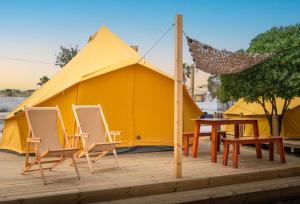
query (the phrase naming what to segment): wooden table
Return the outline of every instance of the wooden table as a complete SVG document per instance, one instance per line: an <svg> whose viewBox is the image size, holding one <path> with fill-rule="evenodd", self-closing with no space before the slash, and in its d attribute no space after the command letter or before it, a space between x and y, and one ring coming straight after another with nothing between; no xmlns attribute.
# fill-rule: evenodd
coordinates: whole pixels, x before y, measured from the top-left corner
<svg viewBox="0 0 300 204"><path fill-rule="evenodd" d="M198 153L198 146L200 127L202 125L211 125L212 127L211 151L211 162L216 163L217 161L217 135L218 127L222 125L234 125L234 134L235 138L240 136L239 131L239 125L244 124L251 124L253 125L253 129L254 137L259 137L258 120L256 119L246 119L242 118L238 119L212 118L206 118L202 119L198 118L196 119L191 119L195 121L195 124L193 142L192 154L194 158L196 158ZM259 156L260 158L261 156L261 147L260 145L256 145L256 150Z"/></svg>

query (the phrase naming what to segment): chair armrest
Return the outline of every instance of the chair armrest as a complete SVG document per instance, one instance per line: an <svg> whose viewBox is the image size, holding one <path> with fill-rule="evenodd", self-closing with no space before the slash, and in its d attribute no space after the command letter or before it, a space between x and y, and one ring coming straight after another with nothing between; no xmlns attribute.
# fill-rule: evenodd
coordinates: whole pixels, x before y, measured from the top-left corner
<svg viewBox="0 0 300 204"><path fill-rule="evenodd" d="M77 143L80 141L81 141L82 138L88 138L89 134L88 136L88 133L81 133L73 135L68 135L69 144L70 143L72 148L75 148ZM72 141L71 143L69 142Z"/></svg>
<svg viewBox="0 0 300 204"><path fill-rule="evenodd" d="M87 138L89 137L89 134L87 133L80 133L74 136L78 137Z"/></svg>
<svg viewBox="0 0 300 204"><path fill-rule="evenodd" d="M28 138L27 137L26 142L31 143L40 143L41 142L41 138Z"/></svg>
<svg viewBox="0 0 300 204"><path fill-rule="evenodd" d="M111 134L118 136L121 134L121 131L110 131Z"/></svg>
<svg viewBox="0 0 300 204"><path fill-rule="evenodd" d="M84 137L82 138L86 138L90 136L89 135L88 133L78 133L80 134L70 135L69 136L70 138L74 138L78 139Z"/></svg>
<svg viewBox="0 0 300 204"><path fill-rule="evenodd" d="M121 135L121 131L110 131L110 134L113 135L113 142L116 142L116 137Z"/></svg>

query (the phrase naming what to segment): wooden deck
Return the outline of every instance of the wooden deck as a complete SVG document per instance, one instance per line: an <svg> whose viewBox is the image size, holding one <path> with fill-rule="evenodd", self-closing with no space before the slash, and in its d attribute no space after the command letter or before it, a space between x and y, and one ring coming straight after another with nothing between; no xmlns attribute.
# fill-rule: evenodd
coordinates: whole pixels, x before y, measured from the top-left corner
<svg viewBox="0 0 300 204"><path fill-rule="evenodd" d="M38 172L30 173L24 176L20 174L24 164L24 157L9 153L0 152L0 202L21 203L53 203L57 201L68 203L82 202L82 203L124 198L147 195L213 187L246 182L295 176L300 176L300 158L287 155L287 164L281 164L277 155L275 155L275 161L269 162L267 152L263 152L263 159L256 159L254 149L248 147L242 148L239 163L239 169L235 169L231 167L231 156L227 167L222 166L221 157L221 152L218 156L218 163L211 163L209 151L210 143L207 141L200 141L198 158L187 157L183 157L183 179L176 180L173 175L173 152L135 153L137 154L120 154L119 157L121 165L120 169L116 168L115 159L111 156L107 156L98 162L94 168L99 170L93 174L90 173L85 158L81 159L82 163L78 164L81 175L81 180L76 180L74 169L67 164L63 165L52 172L46 172L46 177L49 184L44 186Z"/></svg>
<svg viewBox="0 0 300 204"><path fill-rule="evenodd" d="M285 139L284 141L284 145L285 147L289 147L291 148L291 152L295 152L295 149L300 149L300 140L289 140Z"/></svg>

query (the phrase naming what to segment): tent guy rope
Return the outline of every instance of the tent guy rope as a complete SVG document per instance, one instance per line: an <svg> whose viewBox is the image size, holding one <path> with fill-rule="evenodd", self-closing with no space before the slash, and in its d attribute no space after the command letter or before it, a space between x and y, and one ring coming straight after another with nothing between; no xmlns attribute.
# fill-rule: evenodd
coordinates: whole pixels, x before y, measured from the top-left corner
<svg viewBox="0 0 300 204"><path fill-rule="evenodd" d="M144 59L149 52L151 52L152 49L163 39L166 35L175 25L174 23L161 35L161 37L156 40L156 41L146 52L138 61L137 63L138 63L143 59Z"/></svg>
<svg viewBox="0 0 300 204"><path fill-rule="evenodd" d="M33 63L46 64L55 65L55 63L53 63L45 61L38 60L28 59L20 58L12 57L0 56L0 59L4 59L8 60L19 61Z"/></svg>

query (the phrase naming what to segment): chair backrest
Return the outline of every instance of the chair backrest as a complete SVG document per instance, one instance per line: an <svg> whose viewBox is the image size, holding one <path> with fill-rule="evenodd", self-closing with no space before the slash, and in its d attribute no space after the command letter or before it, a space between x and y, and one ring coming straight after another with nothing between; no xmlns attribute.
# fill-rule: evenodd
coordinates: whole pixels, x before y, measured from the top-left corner
<svg viewBox="0 0 300 204"><path fill-rule="evenodd" d="M62 149L62 146L59 141L59 122L63 131L64 137L67 147L68 143L66 132L58 107L25 107L25 112L30 132L29 137L36 138L40 138L41 142L39 148L39 153L42 153L47 150L53 150Z"/></svg>
<svg viewBox="0 0 300 204"><path fill-rule="evenodd" d="M88 138L86 139L86 143L88 146L95 143L105 143L106 141L106 136L111 143L111 138L107 123L106 122L102 109L100 105L88 106L76 105L72 105L73 110L75 117L78 130L79 133L85 133L89 134Z"/></svg>

